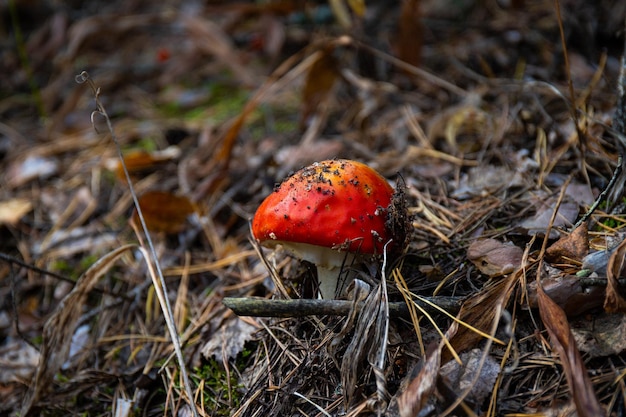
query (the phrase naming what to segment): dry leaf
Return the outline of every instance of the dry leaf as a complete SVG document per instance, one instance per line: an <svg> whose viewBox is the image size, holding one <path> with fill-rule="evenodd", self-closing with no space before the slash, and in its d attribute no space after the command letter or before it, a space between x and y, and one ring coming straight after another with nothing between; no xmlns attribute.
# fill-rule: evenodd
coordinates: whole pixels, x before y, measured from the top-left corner
<svg viewBox="0 0 626 417"><path fill-rule="evenodd" d="M426 353L426 359L421 364L415 367L407 378L410 381L405 389L396 395L398 411L401 417L414 417L419 415L432 397L436 386L439 373L443 346L445 346L444 339L442 339L436 344L431 344ZM455 321L448 329L445 334L445 338L452 338L459 328Z"/></svg>
<svg viewBox="0 0 626 417"><path fill-rule="evenodd" d="M187 197L174 195L168 192L156 191L151 191L144 194L139 197L139 203L147 226L150 231L157 232L163 232L169 234L175 234L184 230L187 224L187 218L196 211L193 204ZM136 210L133 214L133 223L140 224Z"/></svg>
<svg viewBox="0 0 626 417"><path fill-rule="evenodd" d="M545 256L546 260L553 263L569 263L573 260L582 262L583 258L588 254L589 249L587 223L585 222L578 227L571 233L562 237L548 248L547 248Z"/></svg>
<svg viewBox="0 0 626 417"><path fill-rule="evenodd" d="M530 235L544 234L546 231L553 215L555 207L558 201L558 196L556 196L537 203L537 213L531 218L527 219L520 223L520 227L527 230ZM552 225L551 237L558 237L558 232L553 228L566 227L570 227L577 218L579 210L578 204L569 196L565 196L560 205L556 216Z"/></svg>
<svg viewBox="0 0 626 417"><path fill-rule="evenodd" d="M626 234L619 232L611 235L601 236L597 236L590 240L590 246L598 250L590 253L582 259L582 268L596 273L600 276L605 276L607 272L607 267L612 255L623 242Z"/></svg>
<svg viewBox="0 0 626 417"><path fill-rule="evenodd" d="M601 306L605 295L605 289L600 286L595 286L583 288L580 282L580 277L573 275L568 275L545 278L541 280L541 285L545 293L560 307L564 310L567 316L573 316L581 314L593 308ZM529 306L533 308L538 307L537 292L537 281L531 281L527 286Z"/></svg>
<svg viewBox="0 0 626 417"><path fill-rule="evenodd" d="M476 151L480 149L483 143L489 136L493 134L494 128L493 116L478 107L479 97L471 95L463 104L447 109L432 119L428 131L428 136L432 142L439 137L444 137L449 148L448 151L454 154L462 154Z"/></svg>
<svg viewBox="0 0 626 417"><path fill-rule="evenodd" d="M505 243L492 239L481 239L471 243L467 252L467 257L482 273L491 277L505 275L513 272L521 266L523 251L511 243Z"/></svg>
<svg viewBox="0 0 626 417"><path fill-rule="evenodd" d="M473 404L481 404L489 395L492 391L497 377L500 372L500 363L490 355L485 358L482 368L479 368L483 353L483 350L475 348L467 352L463 352L460 356L462 364L459 364L456 360L452 360L442 366L440 373L443 381L453 394L457 394L466 391L470 386L471 388L465 400ZM481 372L478 378L474 381L477 372Z"/></svg>
<svg viewBox="0 0 626 417"><path fill-rule="evenodd" d="M459 319L480 330L488 333L493 326L494 320L500 320L496 313L502 310L508 303L514 288L520 279L521 269L499 280L495 280L488 286L468 298L463 304L458 315ZM463 351L467 349L475 347L476 343L483 337L474 331L462 325L450 341L453 347L457 351ZM443 356L446 362L450 359L451 353L446 351Z"/></svg>
<svg viewBox="0 0 626 417"><path fill-rule="evenodd" d="M564 311L546 295L540 285L537 292L537 299L541 318L549 334L553 346L559 357L565 373L570 391L570 397L574 400L579 417L594 417L603 416L604 412L596 396L591 382L571 331Z"/></svg>
<svg viewBox="0 0 626 417"><path fill-rule="evenodd" d="M610 257L607 269L607 281L606 296L604 306L605 310L609 313L626 313L626 301L620 293L619 290L620 285L618 280L624 267L626 252L626 240L624 240L617 248Z"/></svg>
<svg viewBox="0 0 626 417"><path fill-rule="evenodd" d="M203 346L201 351L203 356L207 359L213 357L221 364L226 359L234 359L243 350L245 343L251 340L253 334L257 331L256 327L237 317L232 317L232 319L220 325L218 331L214 332L213 337Z"/></svg>
<svg viewBox="0 0 626 417"><path fill-rule="evenodd" d="M366 362L373 370L375 365L373 358L378 356L380 352L385 350L388 336L389 316L389 310L387 294L380 284L374 290L369 293L359 314L355 327L354 334L344 354L341 365L341 379L344 389L343 393L345 404L351 405L356 389L359 384L359 376L363 375Z"/></svg>
<svg viewBox="0 0 626 417"><path fill-rule="evenodd" d="M338 63L335 57L333 56L334 48L329 46L321 50L319 56L310 67L307 74L302 94L302 102L301 127L303 127L311 116L319 111L330 95L339 76Z"/></svg>
<svg viewBox="0 0 626 417"><path fill-rule="evenodd" d="M414 368L412 377L408 386L397 399L399 413L401 417L411 417L418 416L420 412L431 398L436 386L440 368L441 354L442 347L444 346L443 341L430 346L427 352L425 361L418 367Z"/></svg>
<svg viewBox="0 0 626 417"><path fill-rule="evenodd" d="M592 318L582 317L571 324L571 329L577 344L579 350L594 358L620 354L626 350L626 316L618 314L609 314L607 315L600 315Z"/></svg>
<svg viewBox="0 0 626 417"><path fill-rule="evenodd" d="M470 168L467 174L462 177L458 187L452 194L453 197L460 199L466 199L475 196L482 196L496 193L502 190L506 190L512 187L518 187L524 185L524 179L516 171L503 167L489 165L487 166L479 166Z"/></svg>
<svg viewBox="0 0 626 417"><path fill-rule="evenodd" d="M25 417L31 415L32 408L52 385L55 374L60 370L63 364L67 359L70 349L72 338L83 309L87 296L97 283L100 277L106 273L113 265L116 260L135 245L125 245L107 254L94 263L78 280L75 286L69 294L63 298L51 316L47 321L44 328L39 362L36 373L24 398L20 415Z"/></svg>
<svg viewBox="0 0 626 417"><path fill-rule="evenodd" d="M24 215L32 210L32 204L30 200L22 198L16 198L0 202L0 225L8 224L9 225L13 225L17 223Z"/></svg>
<svg viewBox="0 0 626 417"><path fill-rule="evenodd" d="M422 38L422 26L419 7L420 0L408 0L403 2L398 23L398 32L395 41L395 46L398 58L414 66L419 66L421 58Z"/></svg>
<svg viewBox="0 0 626 417"><path fill-rule="evenodd" d="M149 169L153 169L163 163L177 158L181 155L180 147L172 146L160 151L154 151L150 152L143 150L135 150L124 155L124 162L129 173L138 173ZM121 164L118 158L112 158L104 162L105 167L111 171L115 172L116 176L121 180L125 180L125 175Z"/></svg>
<svg viewBox="0 0 626 417"><path fill-rule="evenodd" d="M0 368L0 384L4 385L17 380L26 380L31 377L38 363L40 354L33 346L20 339L16 339L9 336L3 342L0 351L0 364L3 364Z"/></svg>

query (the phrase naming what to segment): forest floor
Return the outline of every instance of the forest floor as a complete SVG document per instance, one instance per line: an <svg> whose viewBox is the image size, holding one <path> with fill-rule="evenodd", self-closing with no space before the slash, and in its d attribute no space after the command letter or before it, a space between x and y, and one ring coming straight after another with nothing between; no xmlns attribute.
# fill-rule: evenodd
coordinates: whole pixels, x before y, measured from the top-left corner
<svg viewBox="0 0 626 417"><path fill-rule="evenodd" d="M440 416L445 415L626 416L626 328L623 172L607 190L626 148L619 85L626 2L465 0L201 2L175 1L52 2L11 0L0 4L0 296L0 415L229 416ZM392 213L401 229L395 251L351 266L365 292L351 291L341 300L317 300L315 268L280 249L261 248L251 236L250 222L258 206L284 178L310 163L336 158L356 160L372 166L397 188ZM266 312L236 314L225 304L258 302ZM606 196L589 218L582 218L605 188ZM272 301L285 300L292 310L277 312ZM137 203L149 232L143 230Z"/></svg>

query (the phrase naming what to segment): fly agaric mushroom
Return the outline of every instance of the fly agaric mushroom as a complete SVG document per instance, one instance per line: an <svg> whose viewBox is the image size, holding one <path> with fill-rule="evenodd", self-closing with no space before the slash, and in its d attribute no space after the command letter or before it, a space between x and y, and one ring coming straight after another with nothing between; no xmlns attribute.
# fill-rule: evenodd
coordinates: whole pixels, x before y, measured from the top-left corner
<svg viewBox="0 0 626 417"><path fill-rule="evenodd" d="M395 191L382 176L367 165L352 160L327 160L310 165L302 169L282 182L259 206L252 222L252 234L266 248L281 245L289 252L299 258L313 263L317 266L319 290L322 298L335 298L339 272L337 268L365 255L381 254L385 243L390 239L386 228L387 210Z"/></svg>

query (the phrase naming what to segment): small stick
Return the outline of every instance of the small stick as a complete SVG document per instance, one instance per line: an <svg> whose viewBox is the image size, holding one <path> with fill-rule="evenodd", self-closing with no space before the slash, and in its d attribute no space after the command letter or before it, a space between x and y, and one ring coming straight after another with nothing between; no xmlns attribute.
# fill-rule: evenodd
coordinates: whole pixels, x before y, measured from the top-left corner
<svg viewBox="0 0 626 417"><path fill-rule="evenodd" d="M239 316L272 317L302 317L314 315L324 315L347 316L354 302L345 300L319 299L305 299L271 300L260 298L241 298L227 297L223 299L223 304ZM457 313L463 301L463 297L421 297L426 300L453 314ZM389 302L389 312L391 317L410 317L408 308L404 302ZM438 312L435 308L419 300L414 301L431 314ZM360 301L357 305L358 311L363 308L364 303Z"/></svg>

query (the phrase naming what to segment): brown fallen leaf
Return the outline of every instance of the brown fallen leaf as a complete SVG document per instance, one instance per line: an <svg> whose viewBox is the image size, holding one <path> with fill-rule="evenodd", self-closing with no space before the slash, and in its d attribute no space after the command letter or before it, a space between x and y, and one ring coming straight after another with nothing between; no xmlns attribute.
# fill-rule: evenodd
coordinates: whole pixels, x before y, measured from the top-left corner
<svg viewBox="0 0 626 417"><path fill-rule="evenodd" d="M493 134L495 127L494 116L480 108L475 96L471 96L466 102L443 111L431 120L427 135L432 141L440 137L444 138L448 147L446 150L455 155L478 151L485 140Z"/></svg>
<svg viewBox="0 0 626 417"><path fill-rule="evenodd" d="M562 308L568 317L579 315L591 309L601 306L605 295L605 291L604 287L598 286L592 286L584 289L580 282L580 277L573 275L566 275L564 276L549 277L541 280L541 286L546 294L560 307ZM538 284L536 280L528 283L527 287L528 297L528 303L531 308L538 308L537 294L538 290Z"/></svg>
<svg viewBox="0 0 626 417"><path fill-rule="evenodd" d="M431 398L436 387L440 369L442 350L445 344L443 339L437 343L433 343L429 347L424 360L419 367L415 367L408 378L409 382L405 389L397 397L397 405L400 417L411 417L418 416L421 411ZM455 322L447 331L445 337L448 338L452 337L457 330L457 325Z"/></svg>
<svg viewBox="0 0 626 417"><path fill-rule="evenodd" d="M181 153L180 148L173 146L161 151L154 151L150 152L145 150L137 150L129 152L124 155L124 162L129 173L138 173L149 169L153 169L165 162L178 158ZM125 175L121 164L118 158L112 158L112 159L105 161L105 167L111 171L115 172L115 175L121 180L125 181Z"/></svg>
<svg viewBox="0 0 626 417"><path fill-rule="evenodd" d="M604 412L596 396L585 366L577 347L576 342L572 333L565 313L543 290L539 284L537 294L537 298L541 319L549 334L554 349L560 358L570 391L570 397L573 398L578 416L583 417L594 417L603 416Z"/></svg>
<svg viewBox="0 0 626 417"><path fill-rule="evenodd" d="M459 187L451 194L458 199L467 199L476 196L482 196L491 194L495 194L503 190L507 190L513 187L520 187L524 185L525 181L522 175L515 171L504 167L489 165L479 165L469 169L467 174L463 175L459 183Z"/></svg>
<svg viewBox="0 0 626 417"><path fill-rule="evenodd" d="M185 196L178 196L168 192L158 191L149 191L139 197L139 203L147 226L150 231L157 232L163 232L167 234L175 234L184 230L187 224L187 219L195 210L194 204ZM138 214L135 210L132 220L135 224L139 224Z"/></svg>
<svg viewBox="0 0 626 417"><path fill-rule="evenodd" d="M626 261L626 240L624 240L613 253L610 258L607 270L607 281L606 296L604 304L604 309L609 313L626 313L626 301L620 293L619 289L620 285L618 279Z"/></svg>
<svg viewBox="0 0 626 417"><path fill-rule="evenodd" d="M546 251L545 259L552 263L568 263L572 261L577 261L582 262L583 258L588 254L589 250L588 234L587 223L583 223L571 233L562 237L548 248Z"/></svg>
<svg viewBox="0 0 626 417"><path fill-rule="evenodd" d="M467 252L467 258L484 274L490 277L499 276L511 273L520 267L522 261L523 251L511 243L505 243L492 239L481 239L471 243Z"/></svg>
<svg viewBox="0 0 626 417"><path fill-rule="evenodd" d="M524 270L518 269L518 270L502 279L492 281L490 284L477 293L469 297L463 304L458 315L458 319L466 323L483 332L489 333L493 326L494 320L500 320L500 316L496 316L497 312L501 311L507 305L516 286L519 282ZM455 351L463 351L474 347L484 336L465 326L461 326L454 336L451 338L450 342ZM451 353L447 350L443 352L443 359L447 362L451 357Z"/></svg>
<svg viewBox="0 0 626 417"><path fill-rule="evenodd" d="M310 67L307 74L302 94L302 110L300 122L301 128L304 128L311 116L325 107L324 104L330 95L336 82L339 77L339 71L337 59L333 55L334 47L331 45L322 49L318 57Z"/></svg>
<svg viewBox="0 0 626 417"><path fill-rule="evenodd" d="M534 216L523 221L519 225L522 229L526 229L529 235L543 235L547 230L549 225L551 225L551 236L558 237L558 233L554 228L563 227L570 227L575 221L578 215L579 209L578 203L567 194L560 203L558 196L551 197L541 201L537 201L535 204L537 210ZM558 204L558 210L553 221L554 211Z"/></svg>
<svg viewBox="0 0 626 417"><path fill-rule="evenodd" d="M398 32L394 42L398 58L414 66L419 66L421 58L422 40L422 25L420 15L419 0L409 0L403 2L398 22Z"/></svg>

